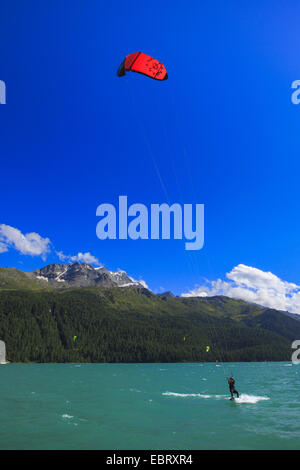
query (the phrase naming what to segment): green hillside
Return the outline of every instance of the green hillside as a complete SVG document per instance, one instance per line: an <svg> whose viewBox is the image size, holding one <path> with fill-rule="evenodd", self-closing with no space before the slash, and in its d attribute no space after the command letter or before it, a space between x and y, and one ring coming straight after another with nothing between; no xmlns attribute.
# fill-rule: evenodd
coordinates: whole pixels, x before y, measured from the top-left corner
<svg viewBox="0 0 300 470"><path fill-rule="evenodd" d="M3 290L11 289L15 290L22 289L39 290L43 289L43 284L35 280L29 279L24 273L24 272L19 270L15 268L6 268L0 267L0 291ZM44 286L47 288L49 286Z"/></svg>
<svg viewBox="0 0 300 470"><path fill-rule="evenodd" d="M21 289L0 290L0 338L6 342L8 360L20 362L146 362L240 361L291 360L291 342L300 337L300 322L280 312L224 297L196 298L161 297L141 288L88 288L57 290L37 290L35 285L33 289L19 290ZM210 351L206 352L206 345L210 345Z"/></svg>

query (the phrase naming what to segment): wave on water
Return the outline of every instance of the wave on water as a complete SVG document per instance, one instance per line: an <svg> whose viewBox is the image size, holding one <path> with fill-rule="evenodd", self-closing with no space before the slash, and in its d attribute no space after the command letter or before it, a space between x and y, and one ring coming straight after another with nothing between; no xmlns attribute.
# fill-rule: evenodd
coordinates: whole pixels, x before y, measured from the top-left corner
<svg viewBox="0 0 300 470"><path fill-rule="evenodd" d="M67 414L63 414L62 417L68 419L73 419L71 418L75 417Z"/></svg>
<svg viewBox="0 0 300 470"><path fill-rule="evenodd" d="M268 397L258 396L245 394L241 394L238 399L236 397L234 401L237 403L249 403L254 404L260 401L265 401L271 399Z"/></svg>
<svg viewBox="0 0 300 470"><path fill-rule="evenodd" d="M213 397L211 395L197 394L187 394L181 393L169 392L165 392L161 395L169 396L186 397L196 397L205 398L209 398Z"/></svg>
<svg viewBox="0 0 300 470"><path fill-rule="evenodd" d="M167 396L171 396L183 398L194 397L209 399L209 398L220 399L229 399L227 395L211 395L196 393L191 393L189 394L185 393L169 392L165 392L161 395ZM260 401L264 401L269 400L269 397L257 396L255 395L241 394L239 398L235 398L234 401L236 403L243 403L254 404Z"/></svg>

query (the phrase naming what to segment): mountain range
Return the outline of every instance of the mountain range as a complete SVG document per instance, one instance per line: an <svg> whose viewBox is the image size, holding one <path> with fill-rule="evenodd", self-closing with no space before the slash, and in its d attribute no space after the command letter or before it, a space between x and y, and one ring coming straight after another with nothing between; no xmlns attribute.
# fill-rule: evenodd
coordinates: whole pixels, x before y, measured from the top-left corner
<svg viewBox="0 0 300 470"><path fill-rule="evenodd" d="M128 362L271 361L290 361L292 353L291 345L294 340L300 339L300 322L298 316L223 296L205 297L176 297L170 291L156 296L140 282L134 280L123 271L113 272L103 268L95 268L86 264L73 263L69 265L50 265L35 271L26 272L11 268L0 268L0 339L6 342L8 361L17 362Z"/></svg>
<svg viewBox="0 0 300 470"><path fill-rule="evenodd" d="M48 265L40 269L32 271L22 271L15 268L0 268L0 288L35 288L39 289L47 287L57 288L84 287L114 287L143 286L145 285L128 276L126 272L120 270L116 272L110 271L104 267L98 267L96 268L89 264L76 262L69 264L54 264Z"/></svg>

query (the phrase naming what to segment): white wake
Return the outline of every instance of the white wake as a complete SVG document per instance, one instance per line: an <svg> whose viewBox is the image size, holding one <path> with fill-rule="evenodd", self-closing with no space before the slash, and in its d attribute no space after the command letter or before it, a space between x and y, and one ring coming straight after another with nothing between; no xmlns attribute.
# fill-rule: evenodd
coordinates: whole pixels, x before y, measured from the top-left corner
<svg viewBox="0 0 300 470"><path fill-rule="evenodd" d="M212 396L213 395L198 394L200 393L196 394L192 393L193 394L188 394L172 392L165 392L161 394L167 396L169 396L184 397L182 398L189 397L194 397L207 398L211 398Z"/></svg>
<svg viewBox="0 0 300 470"><path fill-rule="evenodd" d="M184 393L172 392L166 391L168 392L163 392L162 395L166 396L170 396L182 398L194 397L208 399L225 399L229 400L231 398L227 396L229 395L212 395L196 393ZM240 398L235 398L234 401L236 403L243 403L254 404L260 401L265 401L271 399L268 397L254 395L242 394L238 397Z"/></svg>
<svg viewBox="0 0 300 470"><path fill-rule="evenodd" d="M254 404L260 401L265 401L271 399L268 397L258 396L254 395L242 394L238 397L240 398L235 398L234 402L235 401L237 403L249 403Z"/></svg>

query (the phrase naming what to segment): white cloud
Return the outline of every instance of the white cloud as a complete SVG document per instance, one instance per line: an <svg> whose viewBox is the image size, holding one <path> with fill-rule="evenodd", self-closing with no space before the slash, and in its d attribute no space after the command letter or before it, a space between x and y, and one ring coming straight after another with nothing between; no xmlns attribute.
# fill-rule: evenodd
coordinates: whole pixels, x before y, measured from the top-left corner
<svg viewBox="0 0 300 470"><path fill-rule="evenodd" d="M49 238L44 238L37 233L33 232L24 234L18 229L8 225L0 224L0 254L8 251L11 247L23 255L40 256L45 261L47 254L51 252L51 248L54 248ZM65 255L61 251L56 253L60 260L71 262L79 262L98 265L96 266L102 266L98 259L89 252L83 253L79 252L78 254L73 256Z"/></svg>
<svg viewBox="0 0 300 470"><path fill-rule="evenodd" d="M12 247L23 255L40 256L44 259L46 258L46 254L50 252L50 248L51 242L49 238L42 238L39 234L34 232L25 234L25 235L19 230L13 227L4 224L0 224L0 253L6 252L10 248Z"/></svg>
<svg viewBox="0 0 300 470"><path fill-rule="evenodd" d="M56 252L56 253L60 260L66 262L80 262L90 264L94 264L98 266L102 266L99 260L90 253L89 252L85 253L80 252L76 255L70 256L72 255L65 255L63 252L59 251L61 252Z"/></svg>
<svg viewBox="0 0 300 470"><path fill-rule="evenodd" d="M0 243L0 253L3 253L8 251L8 246L1 242Z"/></svg>
<svg viewBox="0 0 300 470"><path fill-rule="evenodd" d="M228 281L218 279L215 281L206 281L206 285L198 286L189 292L181 294L184 297L199 296L203 297L207 296L222 295L259 304L266 307L287 311L294 313L300 313L300 286L283 280L271 272L266 272L250 266L240 264L233 268L232 271L226 274Z"/></svg>

